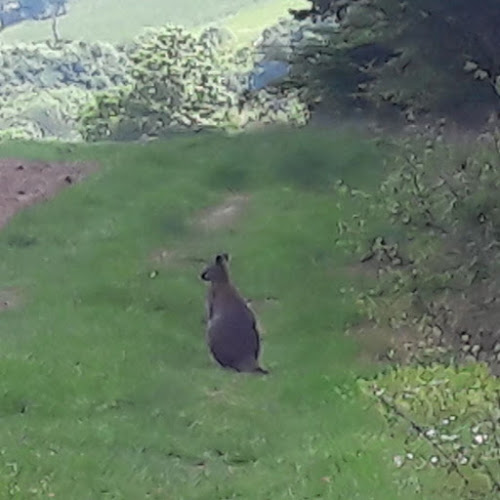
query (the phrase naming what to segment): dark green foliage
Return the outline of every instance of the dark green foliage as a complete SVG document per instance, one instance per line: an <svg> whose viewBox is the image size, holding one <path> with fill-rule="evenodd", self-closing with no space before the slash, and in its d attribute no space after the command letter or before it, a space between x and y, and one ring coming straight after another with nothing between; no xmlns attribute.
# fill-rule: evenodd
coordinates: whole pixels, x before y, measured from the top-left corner
<svg viewBox="0 0 500 500"><path fill-rule="evenodd" d="M461 147L429 141L420 150L410 143L397 146L393 161L395 170L381 186L378 195L370 200L359 216L347 222L342 234L342 244L353 243L349 248L356 250L367 266L374 266L380 279L376 287L360 296L360 302L371 319L396 330L409 329L415 333L414 343L421 349L416 353L422 362L452 356L460 359L486 361L495 373L500 373L500 337L498 326L500 320L496 299L500 293L499 269L500 255L500 203L498 195L500 187L500 156L496 138L486 136L480 144L469 144L464 141ZM392 226L391 231L359 223L375 217ZM371 241L369 251L359 249L360 234Z"/></svg>
<svg viewBox="0 0 500 500"><path fill-rule="evenodd" d="M130 80L127 71L129 65L126 53L108 44L98 43L70 42L53 49L44 43L22 44L14 46L4 46L0 48L0 56L2 63L0 67L0 139L39 139L56 138L73 141L81 140L76 121L82 107L91 101L93 91L101 91L118 85L123 86Z"/></svg>
<svg viewBox="0 0 500 500"><path fill-rule="evenodd" d="M354 97L379 105L383 104L394 105L405 110L411 119L413 112L429 111L447 114L470 121L477 116L484 118L485 111L492 110L498 103L498 95L500 68L499 43L500 5L494 0L484 0L480 4L463 0L440 2L429 0L416 0L409 2L398 0L357 0L320 2L312 0L314 12L324 12L336 21L336 26L325 26L320 22L315 29L320 38L315 42L305 43L295 55L296 77L319 85L319 89L324 95L333 86L338 93L333 92L333 97L346 99L346 91ZM372 50L373 58L360 57L359 48ZM343 83L342 88L337 87L339 78Z"/></svg>
<svg viewBox="0 0 500 500"><path fill-rule="evenodd" d="M130 88L124 86L105 92L99 92L94 94L94 99L85 107L83 107L79 114L79 122L83 130L82 134L86 141L92 141L109 138L112 130L116 127L117 131L115 134L121 139L126 137L126 133L130 133L130 137L140 137L140 128L136 121L131 121L121 117L123 112L123 101L129 96ZM130 132L127 128L128 124L130 128ZM131 102L131 106L135 103Z"/></svg>
<svg viewBox="0 0 500 500"><path fill-rule="evenodd" d="M127 55L122 51L107 43L68 42L56 48L51 48L45 43L38 43L11 45L5 45L0 48L0 55L2 63L0 67L0 97L12 97L33 89L38 91L46 89L62 88L73 86L86 90L102 90L118 85L123 85L130 81L126 71L129 66Z"/></svg>

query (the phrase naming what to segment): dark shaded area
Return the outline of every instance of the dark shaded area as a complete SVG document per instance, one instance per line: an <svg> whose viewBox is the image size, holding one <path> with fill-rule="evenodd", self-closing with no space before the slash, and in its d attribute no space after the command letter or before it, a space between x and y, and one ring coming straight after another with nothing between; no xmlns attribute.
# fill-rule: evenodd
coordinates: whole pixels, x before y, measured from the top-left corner
<svg viewBox="0 0 500 500"><path fill-rule="evenodd" d="M320 19L331 18L337 22L339 30L319 28L326 45L303 47L295 59L295 73L298 79L303 75L305 80L319 87L322 94L338 100L340 95L346 105L368 106L372 104L381 109L396 107L400 112L433 117L444 116L473 129L485 123L492 112L499 112L498 84L500 72L500 29L500 4L494 0L484 0L479 4L464 0L452 0L448 2L437 2L430 0L416 0L409 2L398 0L387 2L380 0L309 0L311 9L289 10L295 20L309 19L316 23Z"/></svg>
<svg viewBox="0 0 500 500"><path fill-rule="evenodd" d="M259 90L271 85L279 82L285 78L289 73L290 69L290 65L284 61L274 60L261 61L256 65L251 74L249 80L249 90Z"/></svg>

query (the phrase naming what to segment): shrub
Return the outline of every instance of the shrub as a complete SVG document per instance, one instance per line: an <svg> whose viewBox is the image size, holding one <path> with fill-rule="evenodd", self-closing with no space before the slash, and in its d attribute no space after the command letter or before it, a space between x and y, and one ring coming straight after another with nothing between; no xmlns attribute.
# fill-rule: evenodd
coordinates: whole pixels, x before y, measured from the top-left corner
<svg viewBox="0 0 500 500"><path fill-rule="evenodd" d="M161 29L149 30L136 40L130 54L132 82L130 86L99 93L93 105L84 110L81 117L82 133L86 140L113 139L136 139L142 136L161 136L174 130L188 130L213 129L237 130L256 122L304 122L307 111L305 104L301 104L298 95L291 91L273 95L265 90L245 96L247 81L246 74L253 63L252 51L246 50L234 51L229 43L229 36L212 28L205 31L198 37L179 27L167 26Z"/></svg>
<svg viewBox="0 0 500 500"><path fill-rule="evenodd" d="M487 362L495 373L500 374L500 319L496 299L500 293L499 267L500 257L500 201L497 194L500 187L500 156L497 139L492 136L484 136L480 143L444 144L431 140L421 149L409 141L399 145L392 158L393 170L376 195L371 196L356 219L346 222L339 243L357 251L365 266L375 266L379 279L375 287L360 296L360 303L370 318L397 330L408 329L419 334L414 336L415 343L426 349L417 353L431 359L447 357L446 352L458 358ZM366 220L375 218L391 223L374 229ZM370 241L368 250L360 248L359 241Z"/></svg>
<svg viewBox="0 0 500 500"><path fill-rule="evenodd" d="M81 141L81 136L78 132L77 121L81 107L92 100L92 92L70 86L65 88L27 92L18 96L3 100L0 105L0 127L2 131L1 139L17 138L30 139L57 139L69 141Z"/></svg>
<svg viewBox="0 0 500 500"><path fill-rule="evenodd" d="M464 368L448 367L436 364L428 367L421 366L397 368L378 376L372 380L361 380L359 384L363 391L376 402L377 407L385 417L392 431L405 436L404 449L394 457L395 466L402 469L403 473L402 484L411 482L427 498L439 492L426 490L426 476L442 474L446 477L434 482L460 498L473 500L497 498L500 488L500 380L491 377L486 365L476 364Z"/></svg>
<svg viewBox="0 0 500 500"><path fill-rule="evenodd" d="M18 95L30 90L64 88L68 86L76 87L86 90L102 90L119 85L124 85L129 82L128 69L129 65L126 53L107 43L67 42L56 48L49 47L45 42L13 45L3 45L0 49L0 97L9 97Z"/></svg>
<svg viewBox="0 0 500 500"><path fill-rule="evenodd" d="M104 43L69 42L61 45L57 48L51 48L45 43L36 43L12 45L5 45L0 48L0 126L2 130L0 139L18 138L29 139L57 139L75 141L82 140L76 121L80 113L80 108L90 102L92 92L125 85L129 80L128 71L128 58L125 51Z"/></svg>
<svg viewBox="0 0 500 500"><path fill-rule="evenodd" d="M485 0L479 9L474 3L457 0L438 2L431 0L416 0L409 2L398 0L311 0L313 7L309 15L304 11L296 13L296 17L317 18L319 14L334 21L330 27L319 21L315 30L318 40L302 45L295 55L297 77L329 94L332 87L339 91L339 79L345 83L344 93L333 95L345 99L350 96L379 105L388 104L405 110L410 118L417 112L428 111L456 115L458 110L468 110L467 119L482 106L492 111L499 103L494 89L500 89L500 59L498 55L500 7L495 0Z"/></svg>

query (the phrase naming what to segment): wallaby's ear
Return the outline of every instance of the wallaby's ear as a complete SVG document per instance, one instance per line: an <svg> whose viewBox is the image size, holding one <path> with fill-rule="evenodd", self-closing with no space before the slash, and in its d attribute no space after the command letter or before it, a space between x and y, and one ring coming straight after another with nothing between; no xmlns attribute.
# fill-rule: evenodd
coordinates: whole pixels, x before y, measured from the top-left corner
<svg viewBox="0 0 500 500"><path fill-rule="evenodd" d="M215 260L216 264L222 264L224 261L227 262L229 261L229 256L227 253L223 253L217 255Z"/></svg>

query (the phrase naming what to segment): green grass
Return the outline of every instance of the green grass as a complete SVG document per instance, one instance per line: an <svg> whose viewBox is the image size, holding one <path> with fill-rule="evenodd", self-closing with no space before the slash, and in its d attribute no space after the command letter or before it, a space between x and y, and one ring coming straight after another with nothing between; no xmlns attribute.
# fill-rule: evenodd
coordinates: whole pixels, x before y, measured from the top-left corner
<svg viewBox="0 0 500 500"><path fill-rule="evenodd" d="M388 438L382 420L358 393L355 380L376 370L359 362L357 344L343 335L343 327L358 314L351 298L342 296L339 288L350 285L343 268L350 260L333 246L339 214L331 182L340 177L357 186L368 187L381 177L381 151L349 134L296 131L239 136L231 139L208 135L149 144L79 146L71 152L57 145L8 144L0 146L0 155L50 159L99 159L103 168L83 183L69 188L53 200L19 213L0 234L0 288L17 287L24 297L23 306L1 313L0 332L0 498L136 499L307 499L312 498L378 500L422 498L408 490L400 497L394 486L392 458L399 441ZM245 295L257 300L273 295L279 301L257 306L264 329L263 365L273 371L267 378L238 375L219 369L207 356L202 321L205 288L198 276L202 266L193 258L208 258L221 249L233 255L233 276ZM222 228L208 234L195 225L198 212L224 200L229 191L250 194L250 200L235 228ZM177 253L168 264L157 266L148 257L160 247ZM153 267L160 270L155 280L148 276ZM312 180L305 175L311 161L313 166Z"/></svg>
<svg viewBox="0 0 500 500"><path fill-rule="evenodd" d="M302 0L187 0L183 2L160 0L148 0L147 5L138 0L76 0L70 2L67 16L59 18L58 23L60 36L64 39L94 41L124 42L130 40L146 27L155 27L171 23L193 28L211 23L218 23L227 18L227 24L241 40L249 40L267 25L272 24L281 16L286 16L288 7L305 4ZM52 39L51 20L44 21L28 21L8 28L0 33L0 41L7 43L17 43Z"/></svg>

